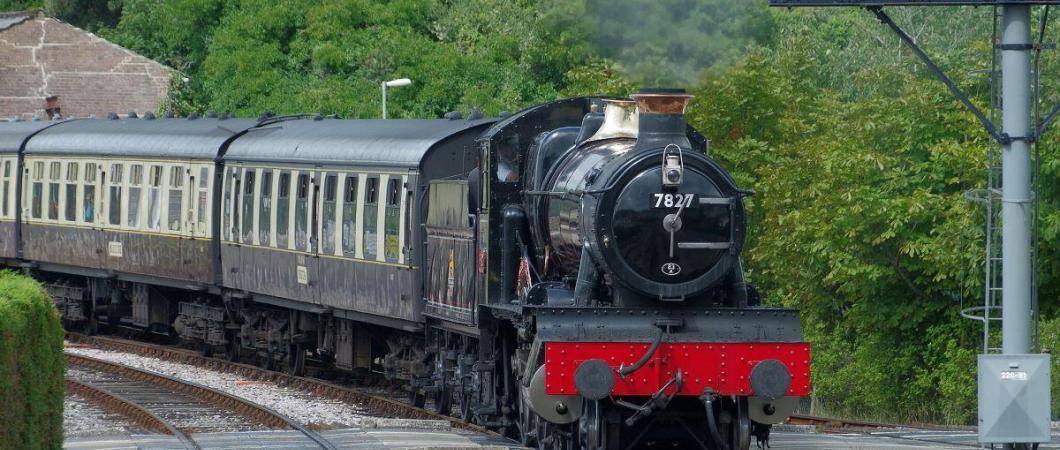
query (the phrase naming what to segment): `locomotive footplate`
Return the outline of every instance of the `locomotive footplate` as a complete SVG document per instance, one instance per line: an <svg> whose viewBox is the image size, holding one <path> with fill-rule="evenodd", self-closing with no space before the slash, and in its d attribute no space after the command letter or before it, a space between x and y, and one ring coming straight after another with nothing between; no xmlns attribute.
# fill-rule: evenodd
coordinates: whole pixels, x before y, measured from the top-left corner
<svg viewBox="0 0 1060 450"><path fill-rule="evenodd" d="M597 398L605 396L652 396L669 383L668 395L699 396L708 391L723 395L746 396L755 395L772 400L784 396L804 396L810 393L810 347L803 340L797 311L787 309L765 308L740 309L724 308L686 308L664 311L630 308L536 307L537 337L543 344L543 359L546 371L545 392L549 395L579 395ZM603 395L594 391L602 385L609 391ZM682 383L670 383L677 377Z"/></svg>

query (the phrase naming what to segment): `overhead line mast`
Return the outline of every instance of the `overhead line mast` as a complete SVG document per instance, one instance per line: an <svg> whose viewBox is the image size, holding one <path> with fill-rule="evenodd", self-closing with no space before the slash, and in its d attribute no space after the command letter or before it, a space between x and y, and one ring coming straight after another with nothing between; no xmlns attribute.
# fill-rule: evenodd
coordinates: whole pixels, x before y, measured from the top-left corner
<svg viewBox="0 0 1060 450"><path fill-rule="evenodd" d="M1055 107L1040 123L1031 123L1032 51L1039 51L1044 43L1035 45L1031 39L1031 5L1046 5L1046 18L1049 5L1060 4L1060 0L994 0L964 1L940 0L770 0L770 5L778 7L841 6L865 7L894 32L977 118L991 137L1002 147L1002 181L1000 196L1002 230L1001 281L1002 343L1001 354L982 354L979 359L979 441L984 444L1005 444L1006 448L1018 448L1050 440L1049 355L1031 354L1031 328L1035 277L1032 251L1035 195L1032 189L1031 147L1049 127L1060 111L1060 106ZM960 5L1001 7L1001 41L993 43L1001 53L1001 129L966 96L915 42L882 9L888 6L956 6ZM989 328L992 291L988 292L982 319ZM997 194L987 191L988 203ZM1043 19L1041 35L1044 36L1045 24ZM989 350L989 341L983 347Z"/></svg>

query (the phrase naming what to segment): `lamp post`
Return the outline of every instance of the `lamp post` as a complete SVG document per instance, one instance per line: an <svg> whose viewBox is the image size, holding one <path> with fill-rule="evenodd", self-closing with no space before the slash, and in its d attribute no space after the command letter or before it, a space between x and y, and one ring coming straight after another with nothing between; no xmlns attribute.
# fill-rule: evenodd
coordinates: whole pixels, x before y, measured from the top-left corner
<svg viewBox="0 0 1060 450"><path fill-rule="evenodd" d="M407 78L401 78L382 82L381 86L382 90L382 118L385 119L387 118L387 87L402 87L407 86L411 84L411 80Z"/></svg>

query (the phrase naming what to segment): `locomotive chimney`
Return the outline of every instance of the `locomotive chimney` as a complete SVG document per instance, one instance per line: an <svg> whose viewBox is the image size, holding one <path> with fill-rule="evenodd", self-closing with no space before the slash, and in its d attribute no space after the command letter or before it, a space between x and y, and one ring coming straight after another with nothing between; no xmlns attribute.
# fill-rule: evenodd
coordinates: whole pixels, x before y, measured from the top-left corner
<svg viewBox="0 0 1060 450"><path fill-rule="evenodd" d="M691 147L687 137L687 126L685 116L685 111L688 103L693 97L681 89L653 89L642 89L640 93L632 95L637 107L639 115L638 148L666 146L668 144L676 144L682 147Z"/></svg>
<svg viewBox="0 0 1060 450"><path fill-rule="evenodd" d="M600 127L586 142L590 142L599 140L617 138L636 138L638 133L639 121L637 106L634 101L625 100L605 99L603 123Z"/></svg>

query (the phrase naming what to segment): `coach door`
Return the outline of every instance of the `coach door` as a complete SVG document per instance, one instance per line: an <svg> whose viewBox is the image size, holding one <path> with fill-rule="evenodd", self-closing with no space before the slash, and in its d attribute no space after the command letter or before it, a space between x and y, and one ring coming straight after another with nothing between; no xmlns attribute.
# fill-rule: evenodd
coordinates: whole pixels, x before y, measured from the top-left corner
<svg viewBox="0 0 1060 450"><path fill-rule="evenodd" d="M189 165L184 171L183 201L183 223L181 232L182 240L182 252L184 256L186 276L190 279L205 282L209 281L212 264L210 257L210 242L208 238L208 187L211 179L209 166L202 164Z"/></svg>
<svg viewBox="0 0 1060 450"><path fill-rule="evenodd" d="M306 235L304 253L299 254L298 282L302 289L302 298L315 303L319 303L321 257L320 259L322 239L320 231L321 226L322 186L326 172L315 170L310 170L299 174L296 195L296 220L301 221L303 217L305 222L296 222L296 231L303 229L300 223L304 223Z"/></svg>
<svg viewBox="0 0 1060 450"><path fill-rule="evenodd" d="M105 212L107 192L107 181L108 173L106 160L99 162L86 162L85 167L85 190L83 202L85 223L92 227L89 239L96 249L95 253L98 257L95 262L96 267L106 267L106 261L108 257L108 252L113 252L103 229L107 219Z"/></svg>

